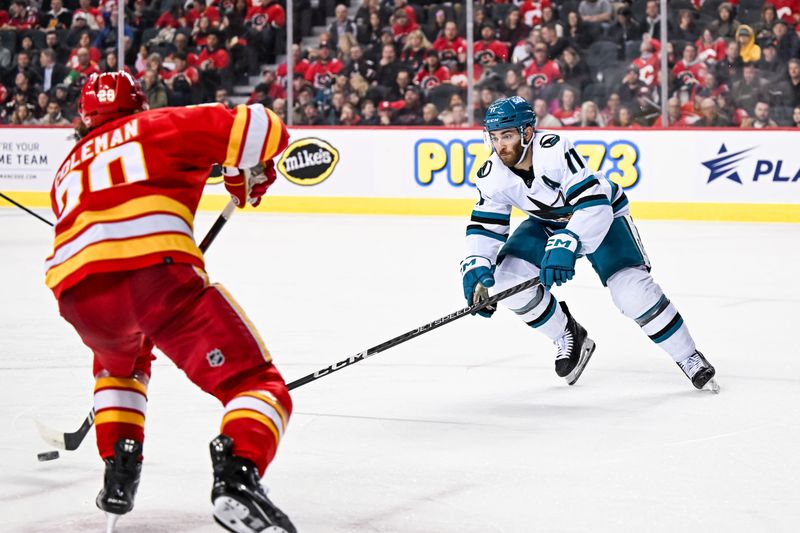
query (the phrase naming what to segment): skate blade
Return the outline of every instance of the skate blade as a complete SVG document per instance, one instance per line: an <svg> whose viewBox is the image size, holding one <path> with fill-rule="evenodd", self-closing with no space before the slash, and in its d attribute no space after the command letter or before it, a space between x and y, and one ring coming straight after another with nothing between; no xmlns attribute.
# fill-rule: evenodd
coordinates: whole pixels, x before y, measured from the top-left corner
<svg viewBox="0 0 800 533"><path fill-rule="evenodd" d="M588 338L585 341L581 351L581 355L578 363L574 369L564 378L570 386L574 385L580 377L588 363L595 349L596 345L594 341Z"/></svg>
<svg viewBox="0 0 800 533"><path fill-rule="evenodd" d="M114 533L117 522L122 515L106 512L107 521L106 528L106 533Z"/></svg>
<svg viewBox="0 0 800 533"><path fill-rule="evenodd" d="M719 394L720 390L720 386L719 385L713 377L704 387L704 389L708 390L714 394Z"/></svg>
<svg viewBox="0 0 800 533"><path fill-rule="evenodd" d="M236 533L286 533L286 530L274 525L269 525L264 521L252 514L248 506L236 499L229 496L221 496L214 500L214 508L213 515L216 522L221 526L229 531Z"/></svg>

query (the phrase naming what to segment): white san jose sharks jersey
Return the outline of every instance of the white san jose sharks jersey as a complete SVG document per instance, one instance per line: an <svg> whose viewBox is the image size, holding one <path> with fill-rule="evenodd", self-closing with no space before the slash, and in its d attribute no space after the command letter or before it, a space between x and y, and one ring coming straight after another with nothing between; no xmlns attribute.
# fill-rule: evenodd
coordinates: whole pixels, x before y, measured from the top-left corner
<svg viewBox="0 0 800 533"><path fill-rule="evenodd" d="M566 228L579 237L581 255L593 253L603 240L614 218L628 214L628 200L620 187L606 178L601 172L592 172L569 140L557 133L537 130L530 147L533 155L532 173L508 168L495 152L479 170L475 180L480 198L474 208L467 231L467 243L468 255L483 256L494 262L500 249L508 238L510 229L510 214L513 207L517 207L551 230Z"/></svg>

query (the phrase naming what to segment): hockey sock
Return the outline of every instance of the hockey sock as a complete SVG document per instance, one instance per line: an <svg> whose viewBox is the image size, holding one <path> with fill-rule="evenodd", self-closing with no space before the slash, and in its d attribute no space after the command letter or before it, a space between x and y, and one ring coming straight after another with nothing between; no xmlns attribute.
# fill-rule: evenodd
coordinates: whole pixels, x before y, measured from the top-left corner
<svg viewBox="0 0 800 533"><path fill-rule="evenodd" d="M666 296L662 294L659 300L644 313L635 319L637 323L653 342L663 349L672 357L674 361L679 362L696 351L695 344L679 312Z"/></svg>
<svg viewBox="0 0 800 533"><path fill-rule="evenodd" d="M537 285L533 288L522 292L512 305L524 302L520 307L510 307L518 316L530 326L538 330L553 341L563 334L567 323L567 318L554 296L541 285Z"/></svg>
<svg viewBox="0 0 800 533"><path fill-rule="evenodd" d="M95 423L98 449L103 459L114 458L114 445L119 439L130 438L140 443L144 443L144 428L147 397L147 387L142 381L134 378L122 378L106 376L96 378L94 393Z"/></svg>
<svg viewBox="0 0 800 533"><path fill-rule="evenodd" d="M245 458L255 463L261 476L273 458L286 427L288 420L288 414L282 405L271 392L264 390L250 390L238 394L226 405L221 427L221 433L231 438L234 444L233 455Z"/></svg>

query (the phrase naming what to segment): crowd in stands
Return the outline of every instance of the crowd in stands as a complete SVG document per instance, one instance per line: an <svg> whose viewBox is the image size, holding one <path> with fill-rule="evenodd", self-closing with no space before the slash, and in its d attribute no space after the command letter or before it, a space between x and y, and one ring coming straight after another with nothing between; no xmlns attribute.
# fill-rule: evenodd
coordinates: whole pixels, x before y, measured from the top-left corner
<svg viewBox="0 0 800 533"><path fill-rule="evenodd" d="M230 105L233 88L261 76L247 102L260 102L299 125L410 125L464 127L471 117L479 124L488 105L499 96L520 95L533 103L540 127L800 127L800 0L669 0L667 14L660 13L658 0L477 0L474 5L474 107L468 110L466 93L469 77L467 70L466 10L463 2L387 0L336 1L332 0L293 0L295 42L287 52L285 0L128 0L125 7L125 55L122 67L140 80L151 107L218 101ZM7 124L69 124L75 122L77 94L84 78L94 72L117 70L117 0L0 0L0 121ZM325 28L314 47L302 47L315 26ZM290 76L285 62L272 66L285 52L292 55L294 66ZM661 76L668 80L669 94L661 95ZM295 99L290 109L286 97L291 82ZM661 71L661 54L667 54L668 72ZM661 24L666 24L668 40L661 42ZM668 123L662 123L661 107L667 107Z"/></svg>

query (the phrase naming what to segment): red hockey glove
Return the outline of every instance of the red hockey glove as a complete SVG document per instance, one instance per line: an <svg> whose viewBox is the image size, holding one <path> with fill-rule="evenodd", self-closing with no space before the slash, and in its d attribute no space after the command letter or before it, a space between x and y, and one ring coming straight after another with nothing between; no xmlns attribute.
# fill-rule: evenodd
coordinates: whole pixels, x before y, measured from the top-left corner
<svg viewBox="0 0 800 533"><path fill-rule="evenodd" d="M271 160L263 165L259 165L247 171L242 171L238 168L228 167L223 167L224 182L225 186L238 208L242 208L248 203L254 207L259 205L262 197L268 189L276 180L276 174L273 161Z"/></svg>
<svg viewBox="0 0 800 533"><path fill-rule="evenodd" d="M268 189L276 180L276 173L273 160L269 160L264 165L260 165L251 169L249 202L255 207L259 205L262 197Z"/></svg>

